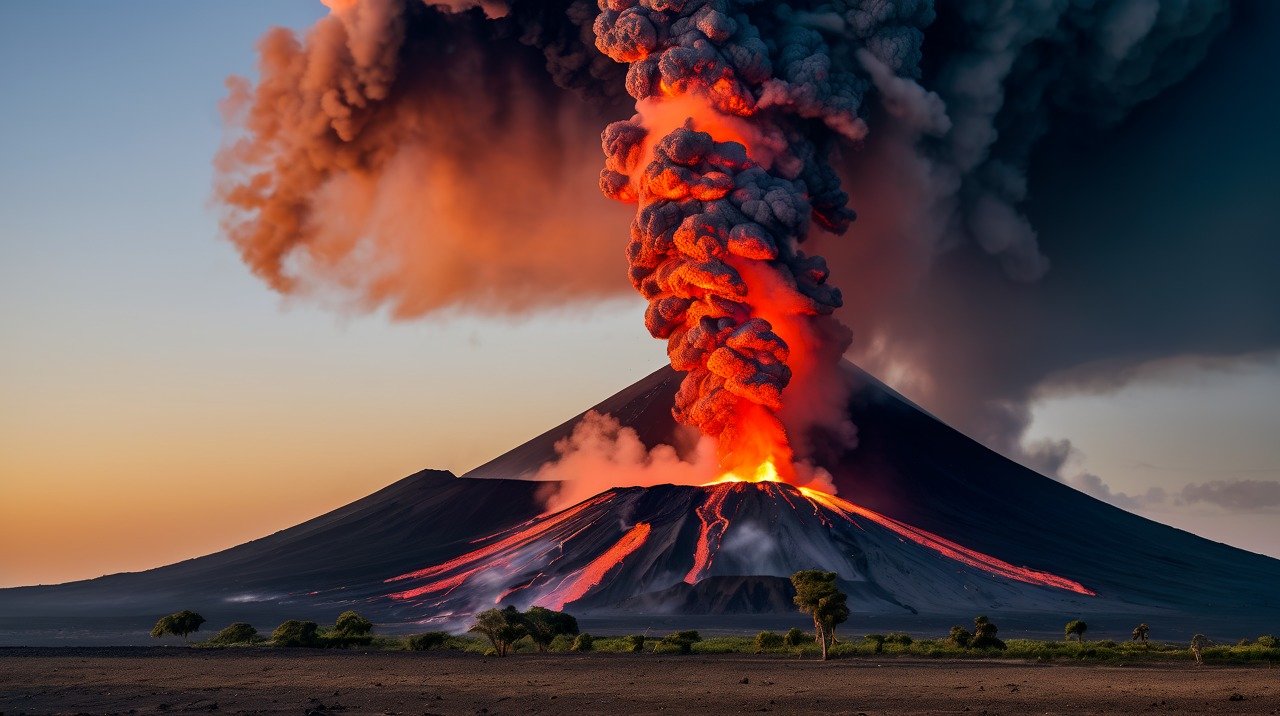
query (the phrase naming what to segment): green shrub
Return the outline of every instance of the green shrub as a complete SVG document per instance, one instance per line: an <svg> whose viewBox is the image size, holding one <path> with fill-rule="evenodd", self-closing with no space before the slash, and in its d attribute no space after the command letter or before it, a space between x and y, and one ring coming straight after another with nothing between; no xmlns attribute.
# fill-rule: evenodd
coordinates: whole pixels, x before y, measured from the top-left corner
<svg viewBox="0 0 1280 716"><path fill-rule="evenodd" d="M634 653L638 653L642 651L646 638L644 635L630 635L626 638L630 641L630 651Z"/></svg>
<svg viewBox="0 0 1280 716"><path fill-rule="evenodd" d="M1274 635L1262 635L1253 641L1258 646L1259 646L1269 649L1273 649L1280 646L1280 641Z"/></svg>
<svg viewBox="0 0 1280 716"><path fill-rule="evenodd" d="M779 649L784 646L784 636L775 632L766 631L762 631L756 635L754 644L757 652L769 651Z"/></svg>
<svg viewBox="0 0 1280 716"><path fill-rule="evenodd" d="M687 654L692 653L692 645L702 639L696 630L686 630L674 632L662 638L655 647L655 653L674 653Z"/></svg>
<svg viewBox="0 0 1280 716"><path fill-rule="evenodd" d="M566 652L570 650L575 638L566 634L555 635L545 650L556 652Z"/></svg>
<svg viewBox="0 0 1280 716"><path fill-rule="evenodd" d="M912 637L905 633L901 632L894 632L885 636L884 641L887 644L896 644L905 647L912 645L913 641Z"/></svg>
<svg viewBox="0 0 1280 716"><path fill-rule="evenodd" d="M784 634L783 638L785 646L793 648L798 647L806 643L815 641L808 633L798 628L793 627Z"/></svg>
<svg viewBox="0 0 1280 716"><path fill-rule="evenodd" d="M583 652L592 651L594 647L594 639L590 634L585 632L577 635L571 645L570 649L575 652Z"/></svg>
<svg viewBox="0 0 1280 716"><path fill-rule="evenodd" d="M271 640L275 646L284 647L317 647L322 645L318 632L318 625L312 621L288 620L277 627L272 633Z"/></svg>
<svg viewBox="0 0 1280 716"><path fill-rule="evenodd" d="M1113 640L1102 640L1095 643L1097 647L1113 649L1119 645Z"/></svg>
<svg viewBox="0 0 1280 716"><path fill-rule="evenodd" d="M954 625L950 630L947 638L947 642L952 645L961 648L968 648L972 640L973 636L968 630L958 625Z"/></svg>
<svg viewBox="0 0 1280 716"><path fill-rule="evenodd" d="M249 623L237 622L230 625L220 631L208 641L209 644L216 645L249 644L255 641L258 635L257 630Z"/></svg>
<svg viewBox="0 0 1280 716"><path fill-rule="evenodd" d="M881 634L868 634L864 636L864 641L873 647L873 653L882 653L886 637Z"/></svg>
<svg viewBox="0 0 1280 716"><path fill-rule="evenodd" d="M408 637L406 643L409 650L418 651L425 651L442 648L451 641L451 635L445 632L439 631L434 631Z"/></svg>
<svg viewBox="0 0 1280 716"><path fill-rule="evenodd" d="M339 615L335 622L334 632L343 636L359 636L371 633L373 628L373 623L356 612L352 610L348 610Z"/></svg>
<svg viewBox="0 0 1280 716"><path fill-rule="evenodd" d="M558 636L572 637L579 633L579 628L575 617L564 612L556 611L538 606L533 606L522 615L522 620L529 637L536 646L539 651L547 651Z"/></svg>

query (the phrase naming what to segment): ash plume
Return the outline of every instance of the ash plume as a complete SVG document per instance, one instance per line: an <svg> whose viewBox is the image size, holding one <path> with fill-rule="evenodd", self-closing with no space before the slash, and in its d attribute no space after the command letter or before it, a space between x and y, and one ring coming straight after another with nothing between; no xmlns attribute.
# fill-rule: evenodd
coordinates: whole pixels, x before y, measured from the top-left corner
<svg viewBox="0 0 1280 716"><path fill-rule="evenodd" d="M632 284L649 303L645 324L654 337L667 340L672 367L687 374L675 400L675 418L717 438L723 467L749 476L762 463L776 464L790 478L792 446L780 416L785 391L797 370L834 373L850 336L831 328L831 314L843 304L840 291L826 282L830 273L823 258L800 251L813 222L833 233L844 233L854 216L829 160L834 141L863 139L867 128L860 114L870 84L854 54L863 53L882 75L914 74L923 27L932 19L932 9L919 3L877 4L878 15L860 6L824 5L822 13L797 12L795 7L723 0L672 2L602 0L595 24L596 46L613 60L627 65L626 89L637 102L637 116L611 124L601 136L606 162L599 184L608 197L639 205L627 249ZM826 365L811 365L833 337L838 339Z"/></svg>
<svg viewBox="0 0 1280 716"><path fill-rule="evenodd" d="M1063 302L1064 291L1050 265L1108 250L1086 236L1049 244L1043 223L1081 211L1075 189L1035 195L1053 173L1072 175L1070 163L1034 173L1033 155L1067 145L1063 136L1107 137L1146 101L1159 96L1198 66L1233 14L1274 15L1267 5L1216 0L1008 3L852 2L659 3L662 15L685 15L708 42L684 47L665 25L628 19L616 34L626 65L599 52L594 24L603 11L592 2L333 0L333 13L301 36L277 28L262 40L259 78L233 81L227 144L218 161L218 189L227 233L255 272L280 292L324 297L335 287L349 306L408 318L450 309L511 313L625 293L624 208L599 196L597 150L584 138L638 110L642 130L684 130L648 101L635 108L629 92L663 76L664 66L643 60L677 50L664 69L698 75L732 69L712 98L734 119L739 100L769 122L738 128L750 159L779 181L803 184L808 195L811 249L826 256L845 305L820 322L823 348L844 352L838 318L857 327L848 354L983 442L1016 457L1038 387L1054 373L1111 358L1124 365L1191 352L1228 356L1278 345L1255 330L1191 341L1185 326L1132 331L1125 341L1086 330L1096 311L1087 303ZM793 365L787 396L830 395ZM786 404L778 415L803 451L805 416ZM840 241L826 232L847 220L846 190L860 218ZM616 1L604 11L633 16L652 4ZM783 383L777 370L758 382L760 395ZM1030 197L1053 209L1029 215ZM792 355L803 354L770 322ZM1128 294L1113 286L1109 299L1123 301ZM1157 268L1164 246L1150 250Z"/></svg>

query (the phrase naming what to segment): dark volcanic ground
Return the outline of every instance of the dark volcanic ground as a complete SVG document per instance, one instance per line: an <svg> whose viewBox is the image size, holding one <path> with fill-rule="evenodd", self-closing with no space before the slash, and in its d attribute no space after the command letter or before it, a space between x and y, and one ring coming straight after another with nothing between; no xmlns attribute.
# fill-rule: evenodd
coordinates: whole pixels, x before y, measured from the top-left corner
<svg viewBox="0 0 1280 716"><path fill-rule="evenodd" d="M1047 714L1124 713L1280 714L1280 670L1263 667L1197 667L1192 664L1124 667L871 659L847 659L825 663L784 657L702 656L672 657L610 654L522 655L501 659L446 652L343 652L108 648L104 649L0 649L0 714L74 713L451 714L473 715L586 713L669 714L675 713L736 714L752 712L844 714L1028 713Z"/></svg>

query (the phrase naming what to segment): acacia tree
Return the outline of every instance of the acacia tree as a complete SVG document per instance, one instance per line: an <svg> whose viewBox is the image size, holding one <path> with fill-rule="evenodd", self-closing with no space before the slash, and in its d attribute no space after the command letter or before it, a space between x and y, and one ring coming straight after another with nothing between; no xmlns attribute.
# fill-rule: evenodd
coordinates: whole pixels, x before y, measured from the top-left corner
<svg viewBox="0 0 1280 716"><path fill-rule="evenodd" d="M833 642L836 626L849 618L850 611L847 605L847 596L836 587L836 573L819 570L802 570L792 575L791 581L796 591L794 602L799 609L812 617L817 640L821 646L823 661L829 658L829 648Z"/></svg>
<svg viewBox="0 0 1280 716"><path fill-rule="evenodd" d="M476 623L469 630L482 634L489 639L499 657L505 657L513 644L528 633L523 615L511 605L501 610L495 608L476 614Z"/></svg>
<svg viewBox="0 0 1280 716"><path fill-rule="evenodd" d="M181 636L185 641L189 634L198 631L200 627L206 620L199 614L189 610L185 610L162 617L158 620L149 635L154 638L160 638L166 635Z"/></svg>
<svg viewBox="0 0 1280 716"><path fill-rule="evenodd" d="M534 642L540 652L545 652L556 637L562 635L570 636L579 634L578 623L573 616L563 612L551 610L544 607L533 606L523 614L524 623L529 635Z"/></svg>
<svg viewBox="0 0 1280 716"><path fill-rule="evenodd" d="M1145 644L1148 640L1149 632L1149 627L1146 623L1142 623L1133 629L1131 636L1131 641L1140 641Z"/></svg>
<svg viewBox="0 0 1280 716"><path fill-rule="evenodd" d="M1078 643L1082 643L1083 637L1087 630L1087 625L1084 621L1078 620L1072 620L1065 625L1064 632L1064 638L1070 639L1073 635Z"/></svg>

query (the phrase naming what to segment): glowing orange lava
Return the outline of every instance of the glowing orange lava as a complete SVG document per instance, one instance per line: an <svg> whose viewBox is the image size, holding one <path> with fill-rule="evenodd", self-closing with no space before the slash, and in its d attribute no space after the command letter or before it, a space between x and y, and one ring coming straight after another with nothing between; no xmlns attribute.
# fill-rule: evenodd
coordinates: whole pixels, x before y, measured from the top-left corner
<svg viewBox="0 0 1280 716"><path fill-rule="evenodd" d="M648 538L651 528L648 523L640 522L635 525L607 550L593 560L581 570L569 576L554 590L535 601L535 605L559 611L567 604L579 599L601 582L610 571L621 564L626 557L641 547Z"/></svg>
<svg viewBox="0 0 1280 716"><path fill-rule="evenodd" d="M799 487L801 493L811 501L825 507L853 523L855 515L871 521L896 533L900 536L926 547L958 562L994 575L1026 583L1063 589L1090 596L1097 596L1095 592L1072 580L1050 573L1013 565L997 558L965 547L933 533L912 526L829 494L805 487Z"/></svg>

